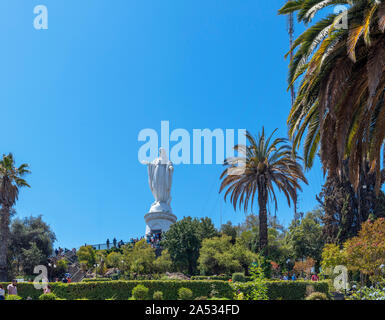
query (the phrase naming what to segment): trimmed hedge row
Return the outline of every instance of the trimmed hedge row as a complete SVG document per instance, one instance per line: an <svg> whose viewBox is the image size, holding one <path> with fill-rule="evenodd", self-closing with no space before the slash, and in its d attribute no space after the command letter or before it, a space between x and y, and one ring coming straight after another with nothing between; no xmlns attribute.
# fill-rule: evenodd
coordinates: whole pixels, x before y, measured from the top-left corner
<svg viewBox="0 0 385 320"><path fill-rule="evenodd" d="M53 292L58 298L72 300L85 298L92 300L102 300L114 298L118 300L126 300L131 297L132 290L138 285L143 285L149 289L148 298L152 299L154 292L161 291L165 300L174 300L178 299L178 290L181 288L189 288L193 293L193 299L204 296L209 298L211 291L216 291L216 297L234 299L234 293L241 292L246 296L249 294L253 286L252 282L243 283L239 282L235 283L231 283L227 281L211 280L197 280L193 281L185 280L137 280L124 281L116 280L114 281L91 281L75 283L50 283ZM329 286L327 281L311 282L313 281L267 281L268 295L270 300L275 300L279 299L288 300L302 300L306 298L308 286L312 286L312 291L321 292L329 296ZM24 299L30 297L37 300L43 291L34 288L33 283L18 283L18 294ZM5 288L9 283L2 283Z"/></svg>
<svg viewBox="0 0 385 320"><path fill-rule="evenodd" d="M329 286L327 281L320 281L316 282L310 281L304 281L300 280L296 281L289 281L278 280L274 281L267 281L268 293L269 300L302 300L306 298L307 292L307 287L312 287L313 291L320 292L325 294L329 297ZM245 297L249 295L253 286L251 282L245 283L233 283L232 285L237 293L243 293Z"/></svg>
<svg viewBox="0 0 385 320"><path fill-rule="evenodd" d="M193 276L192 275L191 280L216 280L227 281L233 278L231 277L233 276ZM251 281L251 277L249 276L245 276L245 282Z"/></svg>
<svg viewBox="0 0 385 320"><path fill-rule="evenodd" d="M209 296L213 290L217 292L217 296L232 299L234 294L233 289L229 283L224 281L194 281L184 280L172 281L152 280L124 281L116 280L114 281L102 281L71 283L50 283L53 293L59 298L71 300L86 298L92 300L103 300L111 298L119 300L126 300L131 297L132 290L138 285L143 285L149 289L148 295L151 300L155 291L161 291L165 300L178 300L178 291L181 287L190 289L193 293L193 298L204 296ZM30 297L37 300L43 291L34 288L33 283L18 283L18 294L24 299ZM2 283L5 288L9 283Z"/></svg>

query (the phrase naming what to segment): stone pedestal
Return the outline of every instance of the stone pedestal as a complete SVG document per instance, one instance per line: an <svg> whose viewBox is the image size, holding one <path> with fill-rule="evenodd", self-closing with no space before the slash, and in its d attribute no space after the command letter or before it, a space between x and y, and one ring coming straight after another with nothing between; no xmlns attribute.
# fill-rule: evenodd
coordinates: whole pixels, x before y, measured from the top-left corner
<svg viewBox="0 0 385 320"><path fill-rule="evenodd" d="M151 206L150 210L144 217L146 224L146 236L149 236L155 232L167 232L171 225L177 221L177 217L173 214L171 208L167 203L157 202Z"/></svg>

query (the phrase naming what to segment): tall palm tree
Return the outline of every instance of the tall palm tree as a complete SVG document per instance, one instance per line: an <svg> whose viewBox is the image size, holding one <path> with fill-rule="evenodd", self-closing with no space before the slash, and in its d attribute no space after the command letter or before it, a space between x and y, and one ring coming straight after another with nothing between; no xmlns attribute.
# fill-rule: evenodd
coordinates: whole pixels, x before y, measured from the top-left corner
<svg viewBox="0 0 385 320"><path fill-rule="evenodd" d="M227 189L224 195L225 200L231 193L230 200L236 210L237 205L247 211L249 205L253 206L256 193L258 194L259 217L260 233L260 249L267 253L268 237L267 214L267 206L269 199L273 201L277 210L277 200L275 192L275 188L284 193L290 207L291 201L296 205L297 197L297 190L302 190L299 184L300 181L307 182L302 170L301 166L297 161L290 145L286 144L287 139L277 138L273 140L273 136L277 129L268 137L265 136L265 132L263 127L262 133L255 137L248 132L246 134L249 145L238 145L234 147L240 156L226 159L225 164L227 167L219 179L223 179L220 188L220 192ZM244 166L239 167L243 161Z"/></svg>
<svg viewBox="0 0 385 320"><path fill-rule="evenodd" d="M7 281L7 256L9 236L9 232L10 216L12 208L18 198L19 190L20 187L30 187L22 177L31 171L28 170L29 166L27 164L23 164L17 168L12 154L11 153L7 155L4 155L0 161L0 282Z"/></svg>
<svg viewBox="0 0 385 320"><path fill-rule="evenodd" d="M307 25L312 21L316 14L325 9L336 12L319 19L295 40L290 53L296 52L290 64L288 82L290 87L299 82L297 97L288 118L289 135L293 140L293 147L298 148L304 137L304 159L306 168L312 166L314 157L319 148L324 169L332 175L336 174L340 175L347 159L349 163L349 177L357 191L364 166L369 160L371 172L375 172L377 177L376 187L378 191L381 184L380 159L381 149L384 145L385 129L385 0L292 0L287 2L279 12L281 14L296 14L299 21ZM338 5L344 5L347 10L340 12Z"/></svg>

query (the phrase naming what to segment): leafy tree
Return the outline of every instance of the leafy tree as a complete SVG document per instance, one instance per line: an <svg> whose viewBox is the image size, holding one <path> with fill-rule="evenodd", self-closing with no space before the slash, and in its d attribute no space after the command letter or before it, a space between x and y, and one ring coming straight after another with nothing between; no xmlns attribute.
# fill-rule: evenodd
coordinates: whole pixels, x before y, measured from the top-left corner
<svg viewBox="0 0 385 320"><path fill-rule="evenodd" d="M313 259L309 257L302 261L296 261L294 265L293 269L296 273L300 273L301 275L306 274L307 276L311 275L312 268L315 266L316 261Z"/></svg>
<svg viewBox="0 0 385 320"><path fill-rule="evenodd" d="M170 255L167 249L163 250L161 255L159 257L158 256L154 262L154 268L155 272L159 273L163 273L173 271L172 260Z"/></svg>
<svg viewBox="0 0 385 320"><path fill-rule="evenodd" d="M249 271L249 267L255 260L256 262L257 255L246 247L242 240L238 239L237 239L236 243L232 246L231 251L235 260L239 262L239 263L243 269L245 274L248 275Z"/></svg>
<svg viewBox="0 0 385 320"><path fill-rule="evenodd" d="M326 244L323 249L322 252L322 257L321 266L325 274L330 274L331 272L336 266L341 265L346 265L346 253L342 250L341 250L339 245L333 244Z"/></svg>
<svg viewBox="0 0 385 320"><path fill-rule="evenodd" d="M232 225L232 223L233 222L229 221L227 223L222 225L220 231L223 234L231 237L231 243L234 244L236 240L238 231L236 226Z"/></svg>
<svg viewBox="0 0 385 320"><path fill-rule="evenodd" d="M299 84L299 91L288 118L290 138L294 140L293 148L297 148L304 140L304 158L306 167L311 167L319 146L323 167L331 175L339 175L344 168L344 160L348 157L349 177L356 190L364 173L363 166L368 160L373 173L376 172L376 191L380 190L381 179L380 168L380 156L385 134L384 118L385 70L384 65L385 45L385 1L348 1L298 0L287 2L279 12L283 14L297 13L298 20L306 25L322 10L335 12L326 16L322 15L298 37L291 49L295 54L290 64L288 82L291 87ZM337 5L347 5L347 12L338 12ZM341 22L346 18L346 27L341 27Z"/></svg>
<svg viewBox="0 0 385 320"><path fill-rule="evenodd" d="M77 252L79 263L83 264L87 269L93 268L96 262L96 253L92 246L90 245L86 246L81 246Z"/></svg>
<svg viewBox="0 0 385 320"><path fill-rule="evenodd" d="M311 257L319 262L321 259L321 254L324 243L323 239L321 222L322 214L321 210L317 209L307 213L303 219L299 221L294 219L291 224L287 235L287 239L293 251L294 257L297 261L299 259L303 259L306 257Z"/></svg>
<svg viewBox="0 0 385 320"><path fill-rule="evenodd" d="M42 219L41 215L37 217L29 217L22 219L16 219L12 222L10 230L10 244L9 248L10 256L16 266L16 273L22 270L25 274L29 275L33 274L33 270L36 265L45 264L47 260L53 251L53 244L56 240L56 236L49 226Z"/></svg>
<svg viewBox="0 0 385 320"><path fill-rule="evenodd" d="M212 275L225 274L232 274L233 272L240 271L242 267L239 261L235 257L232 249L231 238L225 235L220 236L222 237L215 237L208 239L204 239L202 243L202 247L200 250L200 255L198 261L200 270L202 274Z"/></svg>
<svg viewBox="0 0 385 320"><path fill-rule="evenodd" d="M211 219L207 217L203 218L202 217L199 221L198 229L199 237L200 239L211 238L219 235L219 234L214 225Z"/></svg>
<svg viewBox="0 0 385 320"><path fill-rule="evenodd" d="M296 206L297 198L297 190L301 190L299 183L301 181L307 183L300 164L296 161L296 154L287 143L287 139L279 138L272 140L274 133L268 137L265 136L264 128L261 133L256 138L247 132L246 136L250 146L239 145L234 148L242 157L234 157L226 160L227 167L219 178L223 179L220 188L220 193L226 189L224 197L226 199L231 194L230 198L235 210L237 205L247 211L249 205L253 207L256 194L258 196L259 216L259 233L260 237L259 242L260 250L267 252L268 240L268 223L267 208L268 198L273 199L276 208L277 210L277 202L275 192L275 188L284 193L290 206L292 201ZM241 165L246 160L245 166Z"/></svg>
<svg viewBox="0 0 385 320"><path fill-rule="evenodd" d="M110 252L107 256L106 258L107 264L109 267L118 268L120 267L122 259L123 259L123 255L117 252Z"/></svg>
<svg viewBox="0 0 385 320"><path fill-rule="evenodd" d="M58 277L58 278L63 276L68 270L68 261L65 259L59 259L56 263L56 269L55 267L52 271L52 277Z"/></svg>
<svg viewBox="0 0 385 320"><path fill-rule="evenodd" d="M7 257L9 241L9 231L10 217L12 209L18 198L19 188L24 187L30 187L26 181L22 178L27 174L30 173L28 165L24 164L18 167L15 166L15 162L12 153L3 156L0 162L0 282L7 281L7 277L8 257Z"/></svg>
<svg viewBox="0 0 385 320"><path fill-rule="evenodd" d="M250 294L249 293L249 298L253 300L268 300L268 289L266 284L266 280L264 272L263 265L267 263L266 262L263 256L259 254L258 254L256 258L257 261L250 266L250 271L253 282L253 287Z"/></svg>
<svg viewBox="0 0 385 320"><path fill-rule="evenodd" d="M139 274L150 274L154 272L155 251L151 246L151 245L147 243L145 239L139 240L141 241L136 242L134 246L126 246L128 245L123 246L123 254L124 264L129 272Z"/></svg>
<svg viewBox="0 0 385 320"><path fill-rule="evenodd" d="M276 262L282 266L286 264L286 260L293 257L290 246L287 242L286 236L286 232L285 228L281 225L275 217L269 216L268 221L268 255L265 257ZM257 252L259 248L259 220L257 215L252 214L247 216L245 222L244 222L238 226L240 234L238 241L242 241L242 242L247 248L253 252Z"/></svg>
<svg viewBox="0 0 385 320"><path fill-rule="evenodd" d="M358 236L351 239L344 243L344 251L345 251L348 268L353 271L360 271L361 273L370 277L372 281L379 281L382 277L382 268L385 264L385 218L379 218L373 222L369 220L363 224Z"/></svg>
<svg viewBox="0 0 385 320"><path fill-rule="evenodd" d="M199 250L201 246L202 240L211 236L217 234L210 219L208 218L199 220L195 218L186 217L171 226L170 228L165 234L162 241L163 246L168 250L174 265L176 269L182 272L186 272L191 275L196 273L197 269L197 261L199 257Z"/></svg>

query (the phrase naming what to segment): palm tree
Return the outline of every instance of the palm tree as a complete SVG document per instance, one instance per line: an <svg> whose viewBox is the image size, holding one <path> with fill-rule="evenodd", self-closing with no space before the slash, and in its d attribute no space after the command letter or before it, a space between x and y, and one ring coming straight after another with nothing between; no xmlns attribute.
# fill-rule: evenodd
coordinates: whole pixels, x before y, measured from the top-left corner
<svg viewBox="0 0 385 320"><path fill-rule="evenodd" d="M242 156L230 158L225 160L226 168L219 179L223 179L220 188L220 192L227 188L224 197L226 202L227 196L231 194L230 199L236 211L237 204L246 212L250 204L253 207L255 195L258 194L260 237L260 249L267 253L268 238L267 215L267 206L269 198L274 201L275 209L277 209L277 201L274 187L284 193L290 207L291 201L296 205L297 197L297 189L302 190L299 184L299 180L307 183L300 164L296 160L296 154L292 152L292 147L286 143L288 139L278 138L272 140L273 136L277 129L267 138L263 128L262 133L255 137L248 132L245 134L250 146L239 145L235 146L235 150ZM243 166L239 167L243 161Z"/></svg>
<svg viewBox="0 0 385 320"><path fill-rule="evenodd" d="M293 142L293 147L298 148L304 137L304 157L305 167L311 167L316 153L319 148L324 170L328 171L330 175L341 174L346 159L349 163L349 177L357 191L364 166L369 160L371 172L376 172L376 189L379 190L381 184L380 157L385 135L385 0L292 0L287 2L279 12L281 14L297 14L298 21L308 25L318 13L324 9L335 12L317 21L295 40L290 52L295 54L290 64L288 81L290 88L299 82L297 97L288 118L289 135ZM340 13L338 5L344 5L347 10Z"/></svg>
<svg viewBox="0 0 385 320"><path fill-rule="evenodd" d="M19 168L15 167L15 162L12 153L4 155L0 161L0 282L7 281L7 256L9 236L9 232L10 216L12 208L18 198L19 190L20 187L30 187L24 179L22 178L25 174L30 173L28 164L22 164Z"/></svg>

